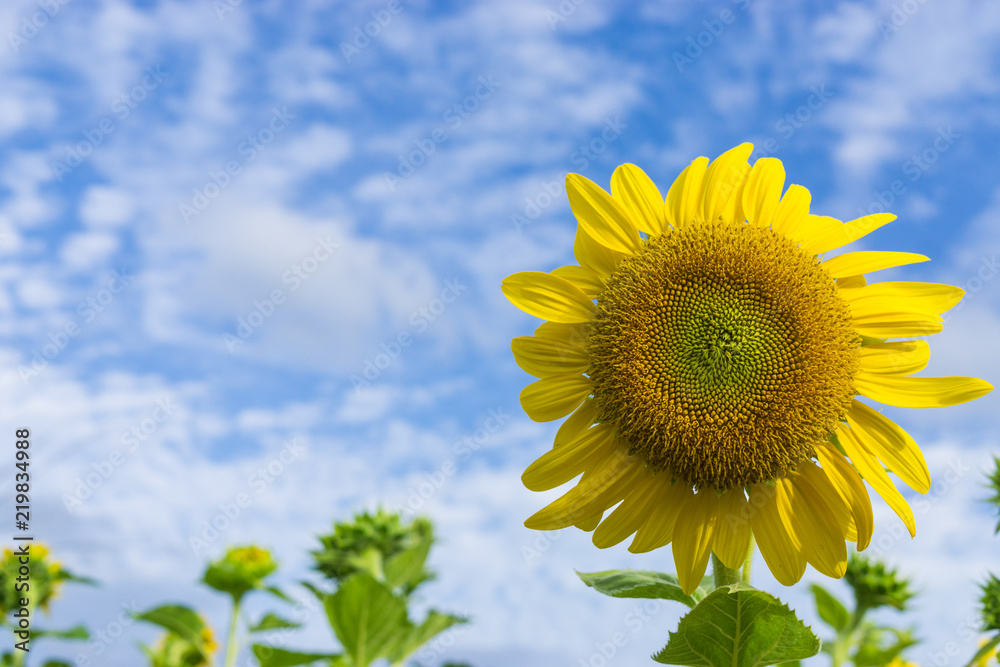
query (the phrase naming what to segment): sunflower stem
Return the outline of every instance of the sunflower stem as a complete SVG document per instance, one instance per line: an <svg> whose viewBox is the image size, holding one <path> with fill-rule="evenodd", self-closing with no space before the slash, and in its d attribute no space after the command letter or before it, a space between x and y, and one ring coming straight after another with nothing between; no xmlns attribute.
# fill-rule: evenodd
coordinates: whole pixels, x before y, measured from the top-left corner
<svg viewBox="0 0 1000 667"><path fill-rule="evenodd" d="M717 589L721 587L738 583L741 581L739 570L726 567L714 552L711 555L713 571L714 583L714 588Z"/></svg>
<svg viewBox="0 0 1000 667"><path fill-rule="evenodd" d="M241 600L241 596L233 596L233 603L232 616L229 630L225 660L225 667L234 667L238 651L237 635L238 622Z"/></svg>

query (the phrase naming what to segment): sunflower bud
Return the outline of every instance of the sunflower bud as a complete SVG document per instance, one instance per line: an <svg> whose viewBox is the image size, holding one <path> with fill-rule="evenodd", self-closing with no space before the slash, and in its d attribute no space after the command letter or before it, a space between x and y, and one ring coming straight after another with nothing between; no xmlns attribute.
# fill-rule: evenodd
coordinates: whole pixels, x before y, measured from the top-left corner
<svg viewBox="0 0 1000 667"><path fill-rule="evenodd" d="M854 589L858 609L874 609L884 606L889 606L901 611L905 610L907 602L915 595L909 588L910 580L900 577L896 569L889 569L882 561L874 561L854 553L848 560L845 581Z"/></svg>

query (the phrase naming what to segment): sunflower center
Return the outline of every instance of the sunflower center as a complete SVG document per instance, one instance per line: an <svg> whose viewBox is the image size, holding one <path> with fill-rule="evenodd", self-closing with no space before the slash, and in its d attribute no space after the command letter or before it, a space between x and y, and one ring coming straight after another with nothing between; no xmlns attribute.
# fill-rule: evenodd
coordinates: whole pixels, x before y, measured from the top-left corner
<svg viewBox="0 0 1000 667"><path fill-rule="evenodd" d="M719 222L672 231L648 241L638 253L623 259L599 296L596 315L587 344L599 421L610 421L655 470L665 470L690 485L726 489L774 479L814 454L814 445L826 439L852 403L859 339L853 328L849 308L816 258L808 256L789 240L768 228Z"/></svg>

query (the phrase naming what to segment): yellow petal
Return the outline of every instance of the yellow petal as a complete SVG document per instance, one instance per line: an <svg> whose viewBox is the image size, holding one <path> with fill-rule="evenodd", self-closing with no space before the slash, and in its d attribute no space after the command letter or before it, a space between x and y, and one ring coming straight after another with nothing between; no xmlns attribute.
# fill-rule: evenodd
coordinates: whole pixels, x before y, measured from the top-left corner
<svg viewBox="0 0 1000 667"><path fill-rule="evenodd" d="M869 495L863 481L857 471L844 459L842 454L833 447L822 446L816 448L817 455L827 476L841 497L851 508L857 537L856 541L858 550L864 550L870 543L874 528L873 513Z"/></svg>
<svg viewBox="0 0 1000 667"><path fill-rule="evenodd" d="M583 291L588 298L595 299L604 290L604 282L596 272L589 268L575 265L568 265L553 270L551 274L567 279Z"/></svg>
<svg viewBox="0 0 1000 667"><path fill-rule="evenodd" d="M589 323L570 324L551 322L543 322L534 332L534 336L538 338L555 339L567 345L571 345L583 349L587 339L589 331Z"/></svg>
<svg viewBox="0 0 1000 667"><path fill-rule="evenodd" d="M798 481L811 487L812 491L820 495L827 506L832 512L836 519L842 538L854 542L858 541L856 525L854 520L852 507L844 498L832 482L826 471L810 460L805 460L800 463L796 471L799 476Z"/></svg>
<svg viewBox="0 0 1000 667"><path fill-rule="evenodd" d="M885 373L903 375L912 374L924 369L929 361L930 349L926 341L918 340L900 341L872 344L859 348L860 369L870 373Z"/></svg>
<svg viewBox="0 0 1000 667"><path fill-rule="evenodd" d="M657 497L658 487L670 482L664 479L665 475L661 474L657 475L647 470L645 475L628 494L622 502L595 530L592 538L593 544L599 548L607 548L618 544L637 531L649 516L650 508Z"/></svg>
<svg viewBox="0 0 1000 667"><path fill-rule="evenodd" d="M831 230L838 229L844 225L841 221L833 217L808 214L798 222L799 223L789 229L786 235L794 241L801 244L801 248L810 255L819 253L814 248L816 239L821 238L830 233Z"/></svg>
<svg viewBox="0 0 1000 667"><path fill-rule="evenodd" d="M749 168L747 161L753 149L753 145L749 143L744 143L725 152L715 159L708 167L702 192L701 213L701 220L708 221L718 219L732 196L736 194L746 175Z"/></svg>
<svg viewBox="0 0 1000 667"><path fill-rule="evenodd" d="M775 210L771 224L772 229L777 233L788 236L790 231L799 227L808 216L811 199L811 194L807 188L796 184L790 184Z"/></svg>
<svg viewBox="0 0 1000 667"><path fill-rule="evenodd" d="M821 573L834 578L841 578L846 570L847 553L844 536L833 512L827 505L821 495L799 475L793 473L783 479L777 480L776 485L784 487L785 495L779 495L778 509L784 523L788 528L793 541L809 563Z"/></svg>
<svg viewBox="0 0 1000 667"><path fill-rule="evenodd" d="M715 536L713 550L725 566L735 570L742 567L748 553L752 531L749 520L749 510L743 488L734 488L721 495L719 499L719 513L715 531Z"/></svg>
<svg viewBox="0 0 1000 667"><path fill-rule="evenodd" d="M965 292L961 288L944 284L899 281L872 284L857 289L841 291L841 295L848 303L855 318L882 314L889 312L906 312L939 315L947 311L960 301Z"/></svg>
<svg viewBox="0 0 1000 667"><path fill-rule="evenodd" d="M993 387L987 382L978 378L957 376L935 377L920 377L877 374L859 371L855 379L855 386L859 393L878 402L898 407L921 408L945 407L959 404L974 400L990 392Z"/></svg>
<svg viewBox="0 0 1000 667"><path fill-rule="evenodd" d="M943 331L943 318L937 315L916 312L900 311L885 311L877 313L853 317L853 326L858 333L870 337L879 339L929 335ZM893 308L893 302L888 299L885 304L885 308Z"/></svg>
<svg viewBox="0 0 1000 667"><path fill-rule="evenodd" d="M890 507L905 524L911 536L915 536L915 520L911 509L906 501L896 488L877 459L873 456L861 445L853 431L845 425L840 425L836 432L838 441L858 472Z"/></svg>
<svg viewBox="0 0 1000 667"><path fill-rule="evenodd" d="M751 489L750 499L751 511L750 516L751 526L763 559L776 579L785 586L792 586L801 579L806 567L806 560L793 541L788 529L782 521L778 508L778 498L784 494L784 489L778 485L772 486L763 483L754 485Z"/></svg>
<svg viewBox="0 0 1000 667"><path fill-rule="evenodd" d="M863 237L869 233L896 219L896 215L889 213L881 213L864 216L827 229L821 234L812 237L804 247L808 246L810 254L821 254L848 244Z"/></svg>
<svg viewBox="0 0 1000 667"><path fill-rule="evenodd" d="M554 447L558 447L565 444L574 439L583 431L593 425L596 417L597 406L594 400L585 400L583 404L560 426L554 438Z"/></svg>
<svg viewBox="0 0 1000 667"><path fill-rule="evenodd" d="M671 186L666 196L664 208L665 220L675 228L683 228L700 219L701 197L705 176L709 162L708 157L699 157L684 169Z"/></svg>
<svg viewBox="0 0 1000 667"><path fill-rule="evenodd" d="M677 518L682 512L687 510L687 503L693 499L694 493L688 486L677 480L672 485L667 479L658 489L656 497L649 507L649 516L637 530L636 535L628 549L631 553L644 553L664 546L672 541Z"/></svg>
<svg viewBox="0 0 1000 667"><path fill-rule="evenodd" d="M591 380L579 374L568 373L543 378L525 387L520 394L521 406L532 420L541 422L550 421L564 417L572 412L584 401L592 390Z"/></svg>
<svg viewBox="0 0 1000 667"><path fill-rule="evenodd" d="M589 321L596 311L591 299L573 283L563 278L542 272L527 271L513 274L504 280L501 288L506 297L516 306L531 315L555 322L564 323L580 323Z"/></svg>
<svg viewBox="0 0 1000 667"><path fill-rule="evenodd" d="M614 272L621 260L625 255L609 249L599 243L585 230L583 226L578 224L574 245L574 254L580 265L592 270L602 278L607 278Z"/></svg>
<svg viewBox="0 0 1000 667"><path fill-rule="evenodd" d="M849 289L853 289L866 286L867 282L864 275L856 275L836 279L836 285L840 290Z"/></svg>
<svg viewBox="0 0 1000 667"><path fill-rule="evenodd" d="M622 445L614 439L614 429L608 424L601 424L581 433L572 441L548 451L531 464L523 473L521 479L525 487L533 491L545 491L562 485L594 467Z"/></svg>
<svg viewBox="0 0 1000 667"><path fill-rule="evenodd" d="M603 511L594 514L587 518L574 523L574 526L585 532L592 532L599 524L603 516Z"/></svg>
<svg viewBox="0 0 1000 667"><path fill-rule="evenodd" d="M743 190L750 172L750 165L746 163L742 163L740 167L743 172L743 177L737 184L734 192L720 212L719 217L724 221L731 223L738 223L742 224L746 219L746 214L743 209Z"/></svg>
<svg viewBox="0 0 1000 667"><path fill-rule="evenodd" d="M839 255L823 262L822 265L833 278L842 278L905 265L922 262L930 260L926 256L914 253L879 251L858 251Z"/></svg>
<svg viewBox="0 0 1000 667"><path fill-rule="evenodd" d="M775 158L764 157L757 160L750 172L742 193L742 207L748 221L752 224L767 226L771 224L780 201L785 178L785 171L781 161Z"/></svg>
<svg viewBox="0 0 1000 667"><path fill-rule="evenodd" d="M588 355L578 346L568 344L558 339L525 336L512 338L511 347L517 365L526 372L539 378L568 373L582 374L587 370L589 363Z"/></svg>
<svg viewBox="0 0 1000 667"><path fill-rule="evenodd" d="M847 421L857 439L868 451L879 459L904 482L919 493L926 493L930 490L931 478L926 462L919 447L912 437L892 421L867 405L855 400L847 414Z"/></svg>
<svg viewBox="0 0 1000 667"><path fill-rule="evenodd" d="M685 594L690 595L698 586L704 577L714 541L714 535L719 509L718 495L715 489L708 488L697 492L692 500L686 503L685 511L680 514L675 525L672 550L679 583Z"/></svg>
<svg viewBox="0 0 1000 667"><path fill-rule="evenodd" d="M616 451L581 479L579 483L562 496L526 520L524 526L537 530L552 530L567 527L592 516L597 512L605 510L623 499L635 482L644 472L644 464L639 458L627 456L620 451Z"/></svg>
<svg viewBox="0 0 1000 667"><path fill-rule="evenodd" d="M611 181L612 196L622 204L639 230L648 234L660 235L665 228L664 200L657 187L646 173L635 164L623 164L615 169Z"/></svg>
<svg viewBox="0 0 1000 667"><path fill-rule="evenodd" d="M632 253L640 249L641 245L637 229L624 209L610 195L594 182L578 174L569 173L566 177L566 188L571 208L580 226L584 228L591 237L609 249L624 253Z"/></svg>

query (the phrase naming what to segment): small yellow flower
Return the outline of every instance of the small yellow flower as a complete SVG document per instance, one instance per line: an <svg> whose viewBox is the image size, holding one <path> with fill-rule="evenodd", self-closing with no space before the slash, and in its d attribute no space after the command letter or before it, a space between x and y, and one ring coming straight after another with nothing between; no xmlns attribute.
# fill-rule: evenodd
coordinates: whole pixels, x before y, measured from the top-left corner
<svg viewBox="0 0 1000 667"><path fill-rule="evenodd" d="M700 583L713 550L728 568L741 566L754 534L766 564L780 582L789 586L802 578L807 562L829 577L843 577L847 558L845 540L866 549L873 533L873 515L865 480L916 534L913 513L882 464L919 493L930 490L930 475L919 447L904 430L858 397L894 406L920 408L956 405L985 395L992 386L972 377L915 377L930 358L926 341L913 339L942 330L942 314L961 300L963 290L948 285L906 282L866 283L865 273L928 260L925 256L902 252L858 251L823 260L824 253L843 247L896 218L890 214L873 214L848 222L809 213L811 193L799 184L785 187L785 167L774 157L747 164L753 145L741 144L712 161L698 157L679 175L664 198L649 177L635 165L622 165L613 173L610 194L581 175L568 174L565 185L578 225L574 251L579 263L546 272L520 272L503 280L503 293L519 308L546 321L532 335L511 341L516 363L539 379L521 392L521 405L532 420L550 421L569 416L556 434L554 448L529 466L521 479L530 490L547 491L583 475L573 488L525 522L530 529L553 530L573 525L593 532L593 543L604 549L635 535L629 550L641 553L671 544L681 586L689 593Z"/></svg>
<svg viewBox="0 0 1000 667"><path fill-rule="evenodd" d="M986 667L991 664L997 664L995 661L991 663L991 660L995 659L997 655L996 648L993 648L975 662L975 667ZM984 639L979 642L980 650L986 644L988 640Z"/></svg>

